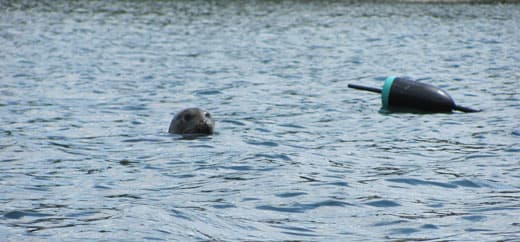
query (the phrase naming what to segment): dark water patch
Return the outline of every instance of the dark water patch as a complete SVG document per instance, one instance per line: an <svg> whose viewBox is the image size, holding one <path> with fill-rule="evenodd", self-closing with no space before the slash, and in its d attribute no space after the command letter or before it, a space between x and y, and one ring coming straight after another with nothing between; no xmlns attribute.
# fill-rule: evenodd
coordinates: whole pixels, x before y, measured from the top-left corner
<svg viewBox="0 0 520 242"><path fill-rule="evenodd" d="M375 207L397 207L402 206L398 203L393 201L387 200L377 200L379 201L375 201L364 203L367 205Z"/></svg>
<svg viewBox="0 0 520 242"><path fill-rule="evenodd" d="M443 203L439 202L433 202L435 203L426 204L427 207L436 208L441 208L445 206Z"/></svg>
<svg viewBox="0 0 520 242"><path fill-rule="evenodd" d="M497 154L489 153L487 154L479 154L469 155L465 157L466 160L477 159L483 159L481 158L492 159L497 158Z"/></svg>
<svg viewBox="0 0 520 242"><path fill-rule="evenodd" d="M310 209L313 209L321 207L337 207L352 206L352 204L340 201L334 200L325 200L327 201L317 202L318 203L305 204L304 207L306 207Z"/></svg>
<svg viewBox="0 0 520 242"><path fill-rule="evenodd" d="M286 198L295 197L304 195L308 194L305 192L288 192L284 193L279 193L275 195L279 197Z"/></svg>
<svg viewBox="0 0 520 242"><path fill-rule="evenodd" d="M474 188L479 188L483 186L472 181L465 179L464 180L460 180L451 182L451 184L452 184L463 187Z"/></svg>
<svg viewBox="0 0 520 242"><path fill-rule="evenodd" d="M266 133L270 133L271 131L271 130L264 128L256 128L254 129L260 132Z"/></svg>
<svg viewBox="0 0 520 242"><path fill-rule="evenodd" d="M25 186L22 188L29 191L42 192L48 192L52 190L52 188L56 185L48 184L44 184L46 185L37 184L39 185ZM50 178L38 177L35 179L42 180L46 180L48 181L52 179Z"/></svg>
<svg viewBox="0 0 520 242"><path fill-rule="evenodd" d="M472 215L470 216L465 216L461 217L462 219L474 222L484 221L486 218L486 216L476 215Z"/></svg>
<svg viewBox="0 0 520 242"><path fill-rule="evenodd" d="M420 232L420 230L413 228L396 228L398 229L393 229L392 228L391 233L395 235L395 234L400 235L407 235Z"/></svg>
<svg viewBox="0 0 520 242"><path fill-rule="evenodd" d="M271 227L278 228L284 230L283 233L296 236L311 237L313 237L318 236L314 233L316 232L312 229L299 227L294 226L278 225L271 225Z"/></svg>
<svg viewBox="0 0 520 242"><path fill-rule="evenodd" d="M274 147L278 146L278 143L271 141L256 141L250 140L245 142L252 145L261 146Z"/></svg>
<svg viewBox="0 0 520 242"><path fill-rule="evenodd" d="M435 218L456 217L467 215L467 213L459 212L452 212L450 211L448 212L433 210L431 211L427 211L423 214L402 214L398 215L400 218L413 220L422 219Z"/></svg>
<svg viewBox="0 0 520 242"><path fill-rule="evenodd" d="M300 129L304 129L306 128L300 125L288 123L286 124L281 124L278 126L283 127L293 128Z"/></svg>
<svg viewBox="0 0 520 242"><path fill-rule="evenodd" d="M53 214L45 213L38 212L30 210L22 210L20 211L11 211L4 214L4 218L9 219L19 219L25 217L48 217L53 216Z"/></svg>
<svg viewBox="0 0 520 242"><path fill-rule="evenodd" d="M517 128L515 129L510 133L514 136L519 137L520 137L520 128Z"/></svg>
<svg viewBox="0 0 520 242"><path fill-rule="evenodd" d="M286 234L294 236L310 237L318 236L317 235L305 233L297 232L283 231L284 234Z"/></svg>
<svg viewBox="0 0 520 242"><path fill-rule="evenodd" d="M200 90L195 92L195 95L199 95L203 96L210 95L218 95L222 94L222 92L218 90L213 90L209 89L211 90Z"/></svg>
<svg viewBox="0 0 520 242"><path fill-rule="evenodd" d="M244 202L253 201L259 201L262 199L258 198L248 197L246 198L244 198L240 201Z"/></svg>
<svg viewBox="0 0 520 242"><path fill-rule="evenodd" d="M350 173L354 171L348 170L348 169L353 167L354 163L354 162L345 161L341 161L331 160L329 159L328 161L331 166L344 169L343 172L346 173ZM338 170L333 170L336 171Z"/></svg>
<svg viewBox="0 0 520 242"><path fill-rule="evenodd" d="M520 153L520 148L512 147L506 149L503 151L515 153Z"/></svg>
<svg viewBox="0 0 520 242"><path fill-rule="evenodd" d="M13 136L13 132L10 130L8 130L0 129L0 131L3 135L8 136ZM6 145L1 145L4 146Z"/></svg>
<svg viewBox="0 0 520 242"><path fill-rule="evenodd" d="M18 219L23 217L26 216L26 213L19 211L11 211L13 212L9 212L4 214L4 218L11 219Z"/></svg>
<svg viewBox="0 0 520 242"><path fill-rule="evenodd" d="M298 177L304 180L304 182L319 182L320 180L310 177L306 176L300 176Z"/></svg>
<svg viewBox="0 0 520 242"><path fill-rule="evenodd" d="M85 222L93 222L100 221L109 220L114 217L113 215L105 214L101 212L97 211L84 211L80 212L72 213L66 215L66 217L70 218L74 218L78 221Z"/></svg>
<svg viewBox="0 0 520 242"><path fill-rule="evenodd" d="M393 221L386 221L374 223L373 226L379 227L380 226L389 226L393 225L400 224L407 222L406 220L395 220Z"/></svg>
<svg viewBox="0 0 520 242"><path fill-rule="evenodd" d="M121 110L126 111L143 111L148 109L147 105L141 104L143 105L127 105L120 107L115 107L113 108Z"/></svg>
<svg viewBox="0 0 520 242"><path fill-rule="evenodd" d="M97 189L101 189L106 190L113 189L113 187L106 185L96 184L98 185L93 186L93 188Z"/></svg>
<svg viewBox="0 0 520 242"><path fill-rule="evenodd" d="M488 232L492 231L491 229L487 229L473 228L467 228L465 229L464 230L464 231L469 232Z"/></svg>
<svg viewBox="0 0 520 242"><path fill-rule="evenodd" d="M69 224L55 225L35 225L31 224L25 225L18 225L19 227L23 227L27 229L27 232L31 233L46 230L56 229L65 228L69 228L81 225L85 225L86 224L71 223L67 223ZM51 219L39 221L37 222L39 223L52 223L56 224L61 222L62 223L63 223L65 219L58 219L55 218Z"/></svg>
<svg viewBox="0 0 520 242"><path fill-rule="evenodd" d="M455 185L447 183L435 182L423 180L412 178L393 178L391 179L386 179L386 181L397 183L401 183L415 186L422 185L430 186L434 186L446 188L457 188L457 185Z"/></svg>
<svg viewBox="0 0 520 242"><path fill-rule="evenodd" d="M68 140L68 137L64 136L53 135L49 135L48 137L47 135L47 139L52 140L60 140L58 141Z"/></svg>
<svg viewBox="0 0 520 242"><path fill-rule="evenodd" d="M140 162L132 161L131 161L127 159L123 159L119 161L119 165L120 164L124 166L128 166L130 165L139 163Z"/></svg>
<svg viewBox="0 0 520 242"><path fill-rule="evenodd" d="M178 209L170 209L170 211L174 217L184 219L190 221L192 220L190 216L184 212Z"/></svg>
<svg viewBox="0 0 520 242"><path fill-rule="evenodd" d="M109 198L123 198L138 199L142 199L142 197L137 195L129 194L118 194L114 195L107 195L104 197Z"/></svg>
<svg viewBox="0 0 520 242"><path fill-rule="evenodd" d="M263 210L267 210L276 212L293 213L301 213L305 212L305 209L303 209L300 207L280 207L268 205L259 205L261 206L257 206L256 209Z"/></svg>
<svg viewBox="0 0 520 242"><path fill-rule="evenodd" d="M276 160L291 161L292 159L288 156L284 154L255 154L254 157L257 158L265 158L269 160Z"/></svg>
<svg viewBox="0 0 520 242"><path fill-rule="evenodd" d="M246 124L243 122L236 120L227 119L223 119L218 121L224 123L229 123L235 125L241 126L245 126Z"/></svg>
<svg viewBox="0 0 520 242"><path fill-rule="evenodd" d="M219 204L217 205L212 205L213 208L220 209L236 208L236 206L232 204Z"/></svg>
<svg viewBox="0 0 520 242"><path fill-rule="evenodd" d="M401 176L410 172L408 169L404 169L403 167L399 167L383 166L379 166L381 167L377 167L373 168L374 172L377 173L373 176L384 176L397 175Z"/></svg>
<svg viewBox="0 0 520 242"><path fill-rule="evenodd" d="M0 162L14 162L19 160L17 159L4 159L0 160Z"/></svg>
<svg viewBox="0 0 520 242"><path fill-rule="evenodd" d="M128 139L122 140L122 142L131 143L150 142L153 143L158 142L162 142L164 141L160 139L146 138L136 138L134 139Z"/></svg>
<svg viewBox="0 0 520 242"><path fill-rule="evenodd" d="M68 144L64 144L56 142L49 142L49 144L63 148L69 149L73 147L72 145Z"/></svg>
<svg viewBox="0 0 520 242"><path fill-rule="evenodd" d="M287 205L276 206L266 205L261 205L256 207L256 209L263 210L268 210L277 212L294 213L303 213L309 210L313 210L322 207L338 207L353 206L353 205L345 202L333 200L328 200L324 201L315 203L295 203L289 206Z"/></svg>
<svg viewBox="0 0 520 242"><path fill-rule="evenodd" d="M425 224L421 226L421 229L439 229L439 227L433 224Z"/></svg>
<svg viewBox="0 0 520 242"><path fill-rule="evenodd" d="M192 178L197 176L194 174L168 174L169 176L180 179L187 179Z"/></svg>
<svg viewBox="0 0 520 242"><path fill-rule="evenodd" d="M312 185L315 186L334 186L345 187L349 187L349 184L346 182L342 181L338 181L336 182L322 182L314 184Z"/></svg>
<svg viewBox="0 0 520 242"><path fill-rule="evenodd" d="M226 175L224 176L219 176L217 177L221 178L225 180L238 181L245 181L255 179L253 178L240 176L238 175ZM209 177L212 178L217 178L215 177Z"/></svg>
<svg viewBox="0 0 520 242"><path fill-rule="evenodd" d="M80 212L70 213L65 216L70 217L82 217L94 215L99 213L98 212L92 211L82 211Z"/></svg>
<svg viewBox="0 0 520 242"><path fill-rule="evenodd" d="M158 237L144 236L143 239L149 241L163 241L164 239ZM159 231L159 232L167 234L171 234L170 232L162 230L156 230L154 231Z"/></svg>
<svg viewBox="0 0 520 242"><path fill-rule="evenodd" d="M242 165L237 165L233 166L222 166L219 168L232 170L239 171L247 171L254 170L256 169L252 166Z"/></svg>
<svg viewBox="0 0 520 242"><path fill-rule="evenodd" d="M477 213L479 214L488 212L507 211L511 212L516 211L520 211L520 207L519 207L512 205L505 205L498 203L500 204L494 203L490 203L492 204L486 204L488 205L483 208L473 208L469 210L473 213Z"/></svg>
<svg viewBox="0 0 520 242"><path fill-rule="evenodd" d="M191 145L188 147L195 148L203 148L208 149L215 148L214 146L210 145L203 144L200 144L196 145Z"/></svg>

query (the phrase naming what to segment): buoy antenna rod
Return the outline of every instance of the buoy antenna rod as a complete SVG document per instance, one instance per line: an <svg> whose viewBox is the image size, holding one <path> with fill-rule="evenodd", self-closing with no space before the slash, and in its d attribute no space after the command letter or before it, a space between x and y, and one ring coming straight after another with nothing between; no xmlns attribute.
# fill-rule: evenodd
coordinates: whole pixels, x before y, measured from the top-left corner
<svg viewBox="0 0 520 242"><path fill-rule="evenodd" d="M468 113L473 112L479 112L482 110L477 110L472 108L460 106L459 105L455 105L453 109L456 110Z"/></svg>
<svg viewBox="0 0 520 242"><path fill-rule="evenodd" d="M370 87L363 86L354 84L348 84L348 87L351 88L361 90L368 91L376 93L382 93L382 90L378 88Z"/></svg>

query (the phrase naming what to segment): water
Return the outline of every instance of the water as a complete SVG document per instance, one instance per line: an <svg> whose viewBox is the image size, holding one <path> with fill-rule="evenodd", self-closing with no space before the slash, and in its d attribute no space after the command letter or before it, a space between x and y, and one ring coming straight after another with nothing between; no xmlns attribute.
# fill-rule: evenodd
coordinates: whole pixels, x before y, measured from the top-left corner
<svg viewBox="0 0 520 242"><path fill-rule="evenodd" d="M8 241L109 240L169 240L182 241L219 240L230 241L257 240L349 241L414 240L483 241L520 239L520 5L355 3L301 1L287 2L268 1L219 3L199 1L55 1L46 3L12 1L0 3L0 236ZM379 87L387 75L409 76L438 86L449 92L458 104L485 110L481 112L425 115L380 113L380 96L347 88L348 83ZM166 132L175 112L194 105L209 110L217 121L216 135L187 140Z"/></svg>

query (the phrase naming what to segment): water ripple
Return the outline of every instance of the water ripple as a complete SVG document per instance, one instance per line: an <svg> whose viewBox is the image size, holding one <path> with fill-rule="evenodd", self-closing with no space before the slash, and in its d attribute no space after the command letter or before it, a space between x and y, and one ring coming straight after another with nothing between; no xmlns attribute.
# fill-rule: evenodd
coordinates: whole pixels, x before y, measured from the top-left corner
<svg viewBox="0 0 520 242"><path fill-rule="evenodd" d="M54 241L112 240L233 241L414 241L418 240L451 241L518 241L520 209L519 126L519 69L518 30L520 4L457 4L326 1L71 1L55 0L51 5L46 1L0 1L0 175L0 237L7 241L43 240ZM380 88L388 75L407 76L446 89L458 104L483 109L480 113L420 114L381 112L381 96L347 88L350 82ZM210 110L216 121L216 134L209 136L180 136L166 133L174 111L195 106Z"/></svg>
<svg viewBox="0 0 520 242"><path fill-rule="evenodd" d="M353 205L345 202L333 200L327 200L325 201L320 201L322 202L304 204L300 203L295 203L290 206L282 206L262 205L256 206L256 209L263 210L267 210L279 212L294 213L304 213L304 212L322 207L338 207L353 206Z"/></svg>
<svg viewBox="0 0 520 242"><path fill-rule="evenodd" d="M419 179L411 178L394 178L390 179L386 179L387 181L397 183L401 183L416 186L420 185L435 186L446 188L455 188L458 186L453 184L438 182L428 181Z"/></svg>
<svg viewBox="0 0 520 242"><path fill-rule="evenodd" d="M370 206L379 207L394 207L401 206L400 204L393 201L387 200L380 200L376 201L368 202L366 204Z"/></svg>

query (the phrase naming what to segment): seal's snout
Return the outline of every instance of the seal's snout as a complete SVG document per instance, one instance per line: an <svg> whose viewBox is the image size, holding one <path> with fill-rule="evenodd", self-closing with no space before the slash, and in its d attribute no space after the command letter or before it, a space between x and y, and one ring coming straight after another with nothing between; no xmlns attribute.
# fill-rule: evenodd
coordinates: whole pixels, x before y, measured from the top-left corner
<svg viewBox="0 0 520 242"><path fill-rule="evenodd" d="M209 125L202 125L202 127L201 125L198 133L208 134L212 134L213 132L213 127Z"/></svg>
<svg viewBox="0 0 520 242"><path fill-rule="evenodd" d="M197 128L197 133L213 134L213 128L214 124L213 124L212 120L206 119L204 119L200 121Z"/></svg>
<svg viewBox="0 0 520 242"><path fill-rule="evenodd" d="M209 118L205 119L204 123L207 128L207 132L211 134L213 133L215 124L214 125L214 120L213 120L210 115Z"/></svg>

